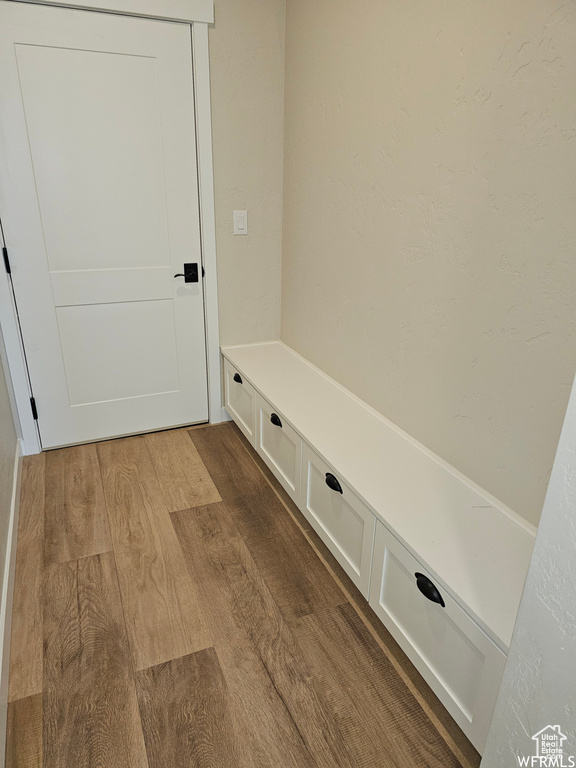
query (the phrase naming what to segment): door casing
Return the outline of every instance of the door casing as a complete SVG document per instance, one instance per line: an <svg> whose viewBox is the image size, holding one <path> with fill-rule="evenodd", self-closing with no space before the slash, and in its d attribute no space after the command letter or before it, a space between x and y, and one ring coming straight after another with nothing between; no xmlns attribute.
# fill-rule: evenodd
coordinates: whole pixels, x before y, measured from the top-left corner
<svg viewBox="0 0 576 768"><path fill-rule="evenodd" d="M96 12L108 11L121 14L189 23L192 41L196 120L196 131L202 260L205 268L204 298L207 356L209 423L218 423L228 418L222 408L217 289L216 249L211 127L211 113L209 79L208 22L213 16L213 0L169 0L162 4L162 14L154 14L154 4L146 0L94 0L91 4L79 2L46 2L42 0L42 4L73 8ZM30 407L31 389L9 274L2 269L0 273L0 322L10 376L12 380L25 455L41 452L39 432ZM5 148L0 144L0 169L6 166Z"/></svg>

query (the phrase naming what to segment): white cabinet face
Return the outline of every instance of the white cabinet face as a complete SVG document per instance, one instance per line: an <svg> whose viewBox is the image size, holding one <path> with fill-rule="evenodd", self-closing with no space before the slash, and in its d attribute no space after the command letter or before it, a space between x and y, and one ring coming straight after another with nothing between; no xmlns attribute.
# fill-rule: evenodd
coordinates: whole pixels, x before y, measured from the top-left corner
<svg viewBox="0 0 576 768"><path fill-rule="evenodd" d="M257 395L257 430L256 449L292 499L298 504L300 493L300 486L302 451L302 440L292 427L287 423L282 415L276 412L270 404L261 396Z"/></svg>
<svg viewBox="0 0 576 768"><path fill-rule="evenodd" d="M304 443L303 454L303 475L304 479L301 506L301 510L330 549L338 561L366 598L368 594L375 524L375 518L372 513L317 454Z"/></svg>
<svg viewBox="0 0 576 768"><path fill-rule="evenodd" d="M255 443L255 417L256 393L253 388L229 362L225 360L225 408L253 447Z"/></svg>
<svg viewBox="0 0 576 768"><path fill-rule="evenodd" d="M434 583L422 565L395 538L379 521L377 525L372 581L370 593L370 605L415 665L477 749L481 750L484 745L505 662L505 656L453 599ZM444 605L429 598L441 599Z"/></svg>

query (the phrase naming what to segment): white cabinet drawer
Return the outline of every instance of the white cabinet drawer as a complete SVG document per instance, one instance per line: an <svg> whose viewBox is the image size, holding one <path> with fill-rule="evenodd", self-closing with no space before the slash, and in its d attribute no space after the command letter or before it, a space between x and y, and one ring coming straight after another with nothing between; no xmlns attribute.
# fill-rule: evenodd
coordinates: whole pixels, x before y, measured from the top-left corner
<svg viewBox="0 0 576 768"><path fill-rule="evenodd" d="M505 655L487 636L454 600L441 588L436 588L428 573L404 546L378 520L377 525L372 578L369 603L373 609L480 753L484 746L506 659ZM432 600L439 597L444 602L444 606ZM427 597L420 590L419 586L431 597Z"/></svg>
<svg viewBox="0 0 576 768"><path fill-rule="evenodd" d="M303 448L303 480L302 497L300 506L303 513L329 548L340 564L366 598L368 595L375 526L376 521L374 515L332 470L305 442Z"/></svg>
<svg viewBox="0 0 576 768"><path fill-rule="evenodd" d="M256 418L257 430L255 448L293 500L298 503L300 495L300 485L302 454L302 439L286 421L283 416L275 411L272 405L259 395L257 395L257 413Z"/></svg>
<svg viewBox="0 0 576 768"><path fill-rule="evenodd" d="M225 358L224 363L225 389L225 408L253 447L256 433L255 427L256 407L256 391Z"/></svg>

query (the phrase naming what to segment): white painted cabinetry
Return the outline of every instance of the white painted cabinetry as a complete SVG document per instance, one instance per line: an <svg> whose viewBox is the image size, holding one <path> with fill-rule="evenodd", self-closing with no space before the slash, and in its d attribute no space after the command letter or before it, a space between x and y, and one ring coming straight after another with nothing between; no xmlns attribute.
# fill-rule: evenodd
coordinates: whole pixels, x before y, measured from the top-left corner
<svg viewBox="0 0 576 768"><path fill-rule="evenodd" d="M302 439L290 425L282 414L277 413L273 406L263 397L257 394L256 419L256 449L265 462L274 473L281 484L295 503L299 503L301 466L302 462Z"/></svg>
<svg viewBox="0 0 576 768"><path fill-rule="evenodd" d="M345 482L338 478L331 467L305 443L303 453L303 480L300 507L301 511L331 550L340 564L364 596L368 599L372 556L376 518L352 491Z"/></svg>
<svg viewBox="0 0 576 768"><path fill-rule="evenodd" d="M227 410L380 618L479 752L484 748L534 540L535 530L514 513L282 343L274 342L223 348Z"/></svg>
<svg viewBox="0 0 576 768"><path fill-rule="evenodd" d="M224 371L225 407L251 445L255 445L255 423L256 393L254 389L229 362L225 360Z"/></svg>
<svg viewBox="0 0 576 768"><path fill-rule="evenodd" d="M372 576L369 601L370 605L457 722L475 745L481 743L488 729L506 659L506 655L497 647L449 594L437 586L424 567L381 523L377 522Z"/></svg>

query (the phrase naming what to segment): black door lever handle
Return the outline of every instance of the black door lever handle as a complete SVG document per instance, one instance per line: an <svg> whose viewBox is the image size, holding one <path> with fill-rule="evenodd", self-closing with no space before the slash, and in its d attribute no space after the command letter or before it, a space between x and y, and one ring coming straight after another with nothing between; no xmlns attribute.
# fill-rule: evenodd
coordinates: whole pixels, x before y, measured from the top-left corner
<svg viewBox="0 0 576 768"><path fill-rule="evenodd" d="M184 263L184 273L179 273L174 275L174 278L179 277L184 277L184 281L187 283L195 283L199 282L198 269L198 263Z"/></svg>

